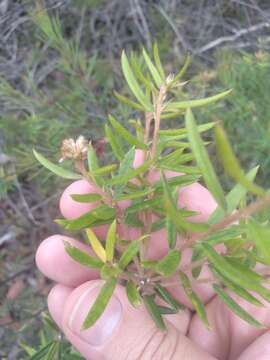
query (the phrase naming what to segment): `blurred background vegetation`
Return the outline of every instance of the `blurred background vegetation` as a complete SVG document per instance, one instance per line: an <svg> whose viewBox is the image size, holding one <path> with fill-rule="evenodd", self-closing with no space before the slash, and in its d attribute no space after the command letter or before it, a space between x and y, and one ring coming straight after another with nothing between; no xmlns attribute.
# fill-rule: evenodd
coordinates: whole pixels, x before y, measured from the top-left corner
<svg viewBox="0 0 270 360"><path fill-rule="evenodd" d="M122 48L135 51L144 46L150 50L153 40L158 41L162 59L168 72L177 72L188 51L194 60L186 76L189 98L200 97L230 88L234 89L233 94L223 102L197 112L197 117L201 122L217 119L222 120L243 166L247 170L260 163L258 182L267 186L270 173L270 55L270 5L268 0L148 0L47 0L43 1L25 0L0 0L0 344L0 359L28 359L32 346L41 348L55 339L57 333L51 330L48 318L41 332L41 314L46 308L46 297L51 285L35 268L34 255L39 243L44 237L60 231L53 221L57 214L57 202L62 189L66 184L49 175L33 158L32 147L57 161L59 157L59 145L63 139L81 134L95 141L103 137L103 129L108 113L117 113L122 120L136 117L136 113L119 104L112 94L114 89L122 93L126 92L119 65L119 59ZM63 359L80 359L73 350L64 344L61 349ZM222 178L225 188L230 185L228 179ZM215 151L213 146L212 153L215 162ZM54 355L61 351L55 347ZM176 121L181 125L181 118Z"/></svg>

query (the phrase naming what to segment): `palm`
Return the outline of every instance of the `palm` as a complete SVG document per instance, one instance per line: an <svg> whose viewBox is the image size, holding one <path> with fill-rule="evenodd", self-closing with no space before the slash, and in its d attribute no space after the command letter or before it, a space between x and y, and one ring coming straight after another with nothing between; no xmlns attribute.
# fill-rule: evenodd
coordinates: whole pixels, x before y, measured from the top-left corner
<svg viewBox="0 0 270 360"><path fill-rule="evenodd" d="M245 323L227 309L214 295L209 284L194 285L198 293L205 303L209 320L212 330L208 331L201 322L197 315L192 313L192 306L186 297L180 287L172 287L171 291L181 302L186 304L188 309L179 314L167 316L167 320L181 335L181 340L183 344L183 353L177 353L172 359L180 358L189 360L202 359L209 360L214 358L231 360L270 359L269 335L266 331L260 330ZM49 309L54 319L70 340L88 359L93 359L89 354L89 350L68 327L64 320L76 300L79 293L94 280L98 278L97 273L74 262L65 252L63 244L63 237L55 235L44 241L39 248L37 254L37 264L44 274L59 284L51 291L48 302ZM180 196L181 204L201 213L199 218L205 218L213 211L215 204L211 196L207 190L198 184L194 184L184 189ZM87 211L91 205L75 203L70 198L69 194L88 193L90 185L83 181L74 182L64 193L60 203L61 211L66 218L74 218ZM259 308L237 299L252 315L268 325L270 312L269 305ZM164 233L160 231L155 233L151 241L155 241L151 257L160 257L166 249L166 242L164 242ZM72 239L68 238L69 242L76 243L76 246L82 248L87 251L91 251L87 246ZM188 263L191 255L188 249L183 255L183 263ZM97 230L100 236L104 236L106 228L102 227ZM138 310L128 309L129 315L135 317ZM200 277L207 277L208 269L204 268ZM131 236L136 236L135 230L131 229ZM127 358L122 353L121 359ZM158 358L163 359L162 354ZM94 360L99 358L95 355ZM114 355L110 355L111 360ZM188 347L192 349L187 351Z"/></svg>

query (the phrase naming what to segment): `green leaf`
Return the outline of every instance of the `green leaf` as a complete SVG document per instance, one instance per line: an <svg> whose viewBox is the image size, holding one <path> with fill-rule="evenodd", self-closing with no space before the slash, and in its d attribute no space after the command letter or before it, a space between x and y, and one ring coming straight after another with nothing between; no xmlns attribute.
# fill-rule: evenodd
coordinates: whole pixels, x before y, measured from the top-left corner
<svg viewBox="0 0 270 360"><path fill-rule="evenodd" d="M163 287L159 284L156 284L155 286L155 290L158 296L164 301L168 304L174 309L177 310L182 310L186 307L173 298L171 294Z"/></svg>
<svg viewBox="0 0 270 360"><path fill-rule="evenodd" d="M80 230L84 228L89 227L94 224L98 220L104 220L106 224L108 219L109 220L113 218L115 218L115 209L113 208L108 207L107 205L101 204L94 209L86 213L75 219L69 220L64 219L56 220L57 223L65 227L65 229L70 230Z"/></svg>
<svg viewBox="0 0 270 360"><path fill-rule="evenodd" d="M213 288L215 292L216 292L218 296L235 314L248 323L253 326L260 328L265 327L259 322L255 319L245 310L236 303L221 287L214 283Z"/></svg>
<svg viewBox="0 0 270 360"><path fill-rule="evenodd" d="M108 231L107 234L106 241L106 245L105 249L106 251L106 255L107 261L111 262L112 261L114 256L114 252L116 240L116 230L117 224L115 219L110 226Z"/></svg>
<svg viewBox="0 0 270 360"><path fill-rule="evenodd" d="M109 115L109 120L111 124L117 133L127 142L131 145L136 147L140 149L147 149L147 146L130 133L130 131L129 131L122 126L113 116Z"/></svg>
<svg viewBox="0 0 270 360"><path fill-rule="evenodd" d="M55 174L63 178L68 179L75 180L80 179L83 177L79 174L77 174L61 167L57 165L56 165L47 159L42 155L36 151L34 149L33 151L34 155L39 162L46 168Z"/></svg>
<svg viewBox="0 0 270 360"><path fill-rule="evenodd" d="M50 349L54 349L54 348L57 343L54 341L52 341L47 344L35 353L35 354L30 357L29 356L29 360L43 360L45 359L47 354L52 350Z"/></svg>
<svg viewBox="0 0 270 360"><path fill-rule="evenodd" d="M256 246L267 265L270 265L270 228L261 224L254 219L250 218L247 226L248 232L248 238L256 244Z"/></svg>
<svg viewBox="0 0 270 360"><path fill-rule="evenodd" d="M172 165L168 163L167 165L165 164L161 165L160 168L164 170L168 170L180 173L188 174L193 175L200 175L201 172L199 168L198 167L179 165Z"/></svg>
<svg viewBox="0 0 270 360"><path fill-rule="evenodd" d="M229 213L231 213L238 207L241 200L245 198L247 191L247 189L240 184L236 184L230 192L226 195L227 211ZM217 207L215 211L212 213L208 219L208 224L212 224L216 223L222 219L225 214L221 207ZM249 181L253 181L257 173L259 167L255 167L249 171L246 176L249 180Z"/></svg>
<svg viewBox="0 0 270 360"><path fill-rule="evenodd" d="M117 99L121 102L137 110L144 111L144 107L128 98L118 93L119 92L114 91L114 94Z"/></svg>
<svg viewBox="0 0 270 360"><path fill-rule="evenodd" d="M140 241L138 240L133 240L126 250L125 251L121 256L118 264L120 268L124 270L127 266L133 259L137 254L139 251L140 245Z"/></svg>
<svg viewBox="0 0 270 360"><path fill-rule="evenodd" d="M159 72L159 74L162 80L165 80L165 73L159 56L159 52L158 47L156 42L155 41L153 48L153 55L155 64Z"/></svg>
<svg viewBox="0 0 270 360"><path fill-rule="evenodd" d="M130 169L125 175L119 175L114 177L106 182L108 186L109 185L114 185L125 184L130 180L147 171L152 163L153 163L152 160L147 160L149 161L146 161L140 166L134 169Z"/></svg>
<svg viewBox="0 0 270 360"><path fill-rule="evenodd" d="M150 208L154 208L159 205L160 205L160 201L162 201L160 197L159 197L151 199L142 201L143 202L136 203L131 205L125 209L125 214L132 214L136 212Z"/></svg>
<svg viewBox="0 0 270 360"><path fill-rule="evenodd" d="M181 109L189 109L193 108L207 105L215 102L222 99L232 92L232 90L228 90L226 91L221 93L213 96L202 99L191 100L187 101L175 102L169 102L167 106L165 107L164 111L175 111Z"/></svg>
<svg viewBox="0 0 270 360"><path fill-rule="evenodd" d="M197 295L192 289L188 278L183 272L179 272L180 279L183 286L185 292L188 297L193 305L198 315L202 321L206 326L209 330L210 326L207 317L206 311L204 306L203 304Z"/></svg>
<svg viewBox="0 0 270 360"><path fill-rule="evenodd" d="M131 192L126 194L120 194L115 196L114 199L116 201L128 200L132 200L140 198L145 196L153 192L153 190L152 188L148 188L143 190Z"/></svg>
<svg viewBox="0 0 270 360"><path fill-rule="evenodd" d="M112 296L117 283L117 279L115 278L110 278L112 279L108 279L102 287L99 294L87 315L85 320L84 321L82 326L82 330L85 330L93 326L103 313L111 297Z"/></svg>
<svg viewBox="0 0 270 360"><path fill-rule="evenodd" d="M117 164L112 164L110 165L106 165L108 166L101 167L93 171L92 170L92 175L97 176L102 176L112 173L110 172L114 172L117 168L118 167Z"/></svg>
<svg viewBox="0 0 270 360"><path fill-rule="evenodd" d="M214 276L218 279L229 289L233 291L233 292L247 301L257 306L263 306L261 302L251 294L242 287L238 285L237 285L233 282L225 277L216 269L212 266L209 267Z"/></svg>
<svg viewBox="0 0 270 360"><path fill-rule="evenodd" d="M138 290L135 284L131 281L132 280L128 281L125 287L126 287L126 291L129 302L135 307L137 307L142 304L142 299Z"/></svg>
<svg viewBox="0 0 270 360"><path fill-rule="evenodd" d="M97 170L99 167L97 156L95 151L92 145L90 144L89 144L87 156L88 163L88 167L90 172Z"/></svg>
<svg viewBox="0 0 270 360"><path fill-rule="evenodd" d="M103 265L103 262L101 261L97 258L91 256L87 253L71 245L66 241L64 241L64 244L65 250L72 259L80 263L81 265L96 269L100 269Z"/></svg>
<svg viewBox="0 0 270 360"><path fill-rule="evenodd" d="M155 268L157 272L166 277L173 275L173 274L177 269L181 259L181 252L178 250L170 250L166 256L160 260L158 262Z"/></svg>
<svg viewBox="0 0 270 360"><path fill-rule="evenodd" d="M123 73L128 84L130 89L137 99L143 106L145 110L150 111L152 111L152 106L150 102L148 100L146 96L141 89L132 71L130 66L126 55L124 51L123 50L121 59L122 69Z"/></svg>
<svg viewBox="0 0 270 360"><path fill-rule="evenodd" d="M97 201L102 199L101 195L92 193L88 193L90 194L74 194L70 195L73 200L79 202L84 203L88 203Z"/></svg>
<svg viewBox="0 0 270 360"><path fill-rule="evenodd" d="M198 131L193 115L189 108L186 113L186 125L188 132L188 136L193 153L198 165L201 170L204 180L208 188L222 209L226 210L226 200L224 196L223 191L217 177L208 155Z"/></svg>
<svg viewBox="0 0 270 360"><path fill-rule="evenodd" d="M145 50L144 48L142 53L147 66L155 82L157 87L158 87L159 89L163 82L158 70L157 69L151 60L149 56Z"/></svg>
<svg viewBox="0 0 270 360"><path fill-rule="evenodd" d="M198 181L200 177L195 175L182 175L173 177L167 179L167 183L170 187L177 186L186 186L192 184L197 181ZM161 191L163 187L163 183L161 180L157 182L153 185L155 191Z"/></svg>
<svg viewBox="0 0 270 360"><path fill-rule="evenodd" d="M222 256L217 253L209 244L203 243L202 246L208 259L215 268L227 278L236 284L247 289L252 290L256 292L269 302L270 302L270 294L269 290L263 287L258 280L254 280L254 276L251 276L251 273L255 273L244 267L240 267L239 264L234 263L230 262ZM237 265L237 268L234 267Z"/></svg>
<svg viewBox="0 0 270 360"><path fill-rule="evenodd" d="M176 228L174 224L171 220L171 219L167 217L166 220L166 224L167 236L169 247L170 249L174 249L176 244L177 236L177 232Z"/></svg>
<svg viewBox="0 0 270 360"><path fill-rule="evenodd" d="M182 67L178 73L175 77L173 81L173 84L177 82L186 72L186 71L188 68L191 62L191 57L189 53L187 53L185 58L184 63Z"/></svg>
<svg viewBox="0 0 270 360"><path fill-rule="evenodd" d="M104 280L107 280L113 277L117 277L116 278L122 273L122 271L117 264L112 265L107 263L105 263L101 269L100 273L100 277Z"/></svg>
<svg viewBox="0 0 270 360"><path fill-rule="evenodd" d="M124 153L118 140L113 132L110 127L106 124L105 127L105 131L106 137L108 140L113 151L113 152L117 159L121 161L124 157Z"/></svg>
<svg viewBox="0 0 270 360"><path fill-rule="evenodd" d="M226 134L223 128L220 124L216 124L214 130L217 149L220 160L222 163L225 171L229 175L236 181L246 188L246 189L255 194L261 196L265 195L265 190L255 184L246 177L233 151Z"/></svg>
<svg viewBox="0 0 270 360"><path fill-rule="evenodd" d="M188 132L186 128L181 128L179 129L171 129L159 130L159 135L162 136L181 136L180 138L185 138L188 136ZM205 124L199 125L198 124L197 129L200 133L203 132L207 131L214 127L215 123L216 122L210 122ZM177 138L179 139L179 137Z"/></svg>
<svg viewBox="0 0 270 360"><path fill-rule="evenodd" d="M161 315L164 315L175 314L179 311L168 307L158 305L158 310Z"/></svg>
<svg viewBox="0 0 270 360"><path fill-rule="evenodd" d="M146 307L153 320L157 326L161 331L165 331L166 329L166 327L163 319L157 305L154 300L154 296L152 295L145 295L143 298L144 303Z"/></svg>

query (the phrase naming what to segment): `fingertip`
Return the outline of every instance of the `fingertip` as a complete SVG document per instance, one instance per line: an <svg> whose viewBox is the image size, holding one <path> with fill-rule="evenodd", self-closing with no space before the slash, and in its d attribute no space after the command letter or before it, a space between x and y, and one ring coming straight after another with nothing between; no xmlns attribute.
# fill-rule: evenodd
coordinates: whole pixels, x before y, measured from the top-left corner
<svg viewBox="0 0 270 360"><path fill-rule="evenodd" d="M67 300L72 291L72 289L63 285L59 284L58 284L53 287L49 293L47 303L48 301L48 308L52 318L58 326L60 328L62 327L62 323L63 313L64 307Z"/></svg>
<svg viewBox="0 0 270 360"><path fill-rule="evenodd" d="M87 194L93 192L93 187L85 180L79 180L74 182L65 189L61 197L59 207L60 205L60 210L63 216L68 219L72 219L76 218L89 211L96 206L96 203L82 203L74 201L71 197L71 195L76 194Z"/></svg>

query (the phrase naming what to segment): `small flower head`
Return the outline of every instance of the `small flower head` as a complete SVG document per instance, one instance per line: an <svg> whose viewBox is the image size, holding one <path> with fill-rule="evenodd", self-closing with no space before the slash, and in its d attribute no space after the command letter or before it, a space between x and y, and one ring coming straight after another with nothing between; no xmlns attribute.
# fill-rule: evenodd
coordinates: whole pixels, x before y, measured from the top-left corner
<svg viewBox="0 0 270 360"><path fill-rule="evenodd" d="M61 152L62 156L60 160L58 161L61 162L65 160L65 159L78 160L84 160L87 158L87 154L89 145L89 142L82 136L80 136L75 140L71 138L63 140L61 148Z"/></svg>

